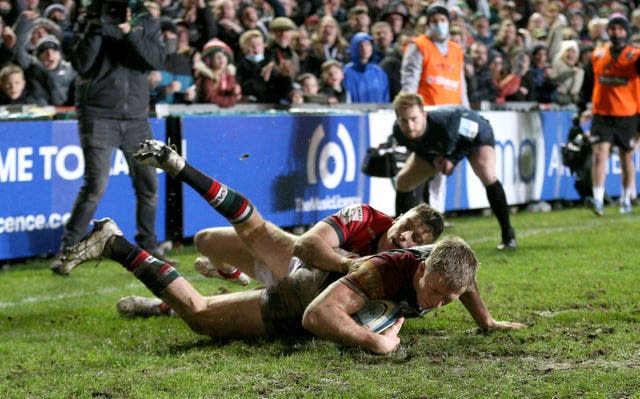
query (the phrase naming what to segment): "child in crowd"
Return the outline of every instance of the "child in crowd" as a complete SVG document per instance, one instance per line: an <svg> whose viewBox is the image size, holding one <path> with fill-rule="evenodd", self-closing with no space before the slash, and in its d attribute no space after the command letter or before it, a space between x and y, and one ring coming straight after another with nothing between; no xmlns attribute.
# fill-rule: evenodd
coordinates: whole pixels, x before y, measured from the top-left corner
<svg viewBox="0 0 640 399"><path fill-rule="evenodd" d="M323 63L321 68L322 72L322 84L320 92L326 95L330 104L347 103L352 103L349 94L345 89L343 85L344 76L341 63L336 60L328 60Z"/></svg>
<svg viewBox="0 0 640 399"><path fill-rule="evenodd" d="M236 69L233 63L233 57L232 50L223 42L217 39L212 39L204 46L202 56L202 61L196 64L196 82L197 102L202 103L212 103L222 107L230 107L234 106L241 96L241 87L236 81Z"/></svg>
<svg viewBox="0 0 640 399"><path fill-rule="evenodd" d="M305 103L328 104L328 97L325 95L319 92L319 84L318 80L314 74L308 73L304 73L299 75L297 79L297 83L301 88L302 95Z"/></svg>
<svg viewBox="0 0 640 399"><path fill-rule="evenodd" d="M27 85L25 79L23 70L18 66L14 64L10 64L0 69L0 105L8 105L29 104L46 105L46 102L40 97L33 94L31 89Z"/></svg>

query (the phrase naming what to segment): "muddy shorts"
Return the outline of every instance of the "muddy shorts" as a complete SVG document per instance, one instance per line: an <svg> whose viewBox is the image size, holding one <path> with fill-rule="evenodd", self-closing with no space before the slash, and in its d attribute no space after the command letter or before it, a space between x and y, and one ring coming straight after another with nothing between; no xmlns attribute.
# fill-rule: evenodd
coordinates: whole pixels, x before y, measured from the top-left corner
<svg viewBox="0 0 640 399"><path fill-rule="evenodd" d="M278 282L276 286L266 289L263 293L261 299L261 309L264 326L269 336L275 337L297 335L304 335L309 333L302 327L302 316L307 306L319 293L339 278L341 274L324 271L304 265L301 261L297 259L297 264L293 271L286 277Z"/></svg>

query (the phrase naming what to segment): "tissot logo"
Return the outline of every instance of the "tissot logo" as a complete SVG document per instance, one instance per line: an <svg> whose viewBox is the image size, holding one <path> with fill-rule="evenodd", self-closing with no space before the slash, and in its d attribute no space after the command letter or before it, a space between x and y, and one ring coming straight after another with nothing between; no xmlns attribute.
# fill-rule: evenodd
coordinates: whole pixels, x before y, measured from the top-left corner
<svg viewBox="0 0 640 399"><path fill-rule="evenodd" d="M319 125L315 130L311 138L307 154L307 180L309 184L318 184L318 175L320 181L326 188L331 189L336 188L342 181L351 182L355 180L356 172L356 157L354 145L350 135L348 131L344 125L339 123L336 134L338 140L332 141L325 133L323 126Z"/></svg>

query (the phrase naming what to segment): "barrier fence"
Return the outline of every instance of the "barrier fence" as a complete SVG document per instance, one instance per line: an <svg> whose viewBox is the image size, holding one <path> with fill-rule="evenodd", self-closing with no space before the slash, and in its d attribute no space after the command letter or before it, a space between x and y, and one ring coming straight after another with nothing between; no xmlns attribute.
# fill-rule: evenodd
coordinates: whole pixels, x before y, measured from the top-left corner
<svg viewBox="0 0 640 399"><path fill-rule="evenodd" d="M293 226L313 223L349 204L364 202L394 215L395 192L390 179L370 178L359 171L367 148L386 141L394 120L394 111L357 110L348 112L318 113L263 112L250 114L183 115L150 120L154 136L161 141L170 137L191 164L246 195L266 218L281 226ZM57 253L64 223L82 182L84 161L74 120L59 121L0 121L0 260ZM578 196L573 187L574 180L561 160L560 147L570 126L572 111L525 112L488 111L480 113L492 122L495 131L498 176L502 181L510 204L523 204L531 201L564 199L575 200ZM158 170L160 184L157 229L159 240L192 237L200 228L229 225L189 187L182 187ZM122 152L115 151L113 157L109 187L96 213L96 218L108 216L118 221L127 237L131 239L135 236L135 198ZM446 211L488 207L485 191L466 161L462 161L447 183ZM620 161L615 155L610 158L606 191L613 197L619 194Z"/></svg>

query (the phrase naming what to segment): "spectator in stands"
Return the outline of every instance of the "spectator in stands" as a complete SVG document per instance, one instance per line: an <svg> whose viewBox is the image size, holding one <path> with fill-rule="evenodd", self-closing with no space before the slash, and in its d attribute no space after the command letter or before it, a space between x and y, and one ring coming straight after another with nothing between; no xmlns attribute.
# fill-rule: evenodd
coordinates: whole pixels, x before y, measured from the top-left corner
<svg viewBox="0 0 640 399"><path fill-rule="evenodd" d="M303 102L306 103L329 104L329 100L327 96L320 92L320 85L317 77L310 73L305 73L298 76L297 83L300 87L302 92L303 98Z"/></svg>
<svg viewBox="0 0 640 399"><path fill-rule="evenodd" d="M492 46L494 43L494 37L493 33L490 28L489 20L487 16L480 12L476 12L472 18L472 29L473 27L472 35L475 41L483 42L486 46Z"/></svg>
<svg viewBox="0 0 640 399"><path fill-rule="evenodd" d="M189 35L189 45L194 48L199 49L203 48L207 41L217 36L217 28L213 14L211 10L208 6L205 0L183 0L182 4L183 8L181 14L181 18L182 22L186 28Z"/></svg>
<svg viewBox="0 0 640 399"><path fill-rule="evenodd" d="M16 37L15 33L11 27L6 25L0 16L0 68L12 62L14 58L15 47L16 43Z"/></svg>
<svg viewBox="0 0 640 399"><path fill-rule="evenodd" d="M270 61L265 58L265 47L263 35L259 29L253 29L243 33L238 41L243 52L243 57L236 62L237 72L236 78L241 87L244 102L261 103L269 103L273 99L269 92L270 88L270 70L273 68L266 68Z"/></svg>
<svg viewBox="0 0 640 399"><path fill-rule="evenodd" d="M552 78L552 67L548 61L547 50L544 45L536 45L531 52L531 65L529 70L527 73L531 75L534 83L534 95L535 101L545 104L555 102L556 86Z"/></svg>
<svg viewBox="0 0 640 399"><path fill-rule="evenodd" d="M620 213L627 214L632 212L631 199L636 186L633 182L636 176L633 156L638 128L638 120L637 116L639 105L637 83L639 79L640 63L640 52L628 44L631 30L627 19L616 14L607 24L607 32L611 43L595 49L592 55L591 63L586 66L583 90L583 104L591 101L593 115L590 140L593 152L592 178L593 186L593 197L589 198L588 205L597 216L604 216L604 198L607 162L613 145L617 146L622 165L620 207Z"/></svg>
<svg viewBox="0 0 640 399"><path fill-rule="evenodd" d="M0 69L0 105L23 105L28 104L43 105L47 105L46 100L43 94L34 92L34 89L26 82L23 70L17 65L13 64L9 64Z"/></svg>
<svg viewBox="0 0 640 399"><path fill-rule="evenodd" d="M97 16L92 9L78 28L73 48L72 64L80 76L76 85L76 109L78 117L78 128L85 161L84 179L66 224L61 246L62 252L82 239L108 184L112 152L117 148L121 149L127 162L136 197L136 240L141 246L161 257L156 237L157 176L154 168L140 165L133 160L132 154L140 142L152 138L148 117L149 95L147 75L152 70L160 69L165 58L165 51L161 39L160 22L152 17L141 1L129 2L123 14L103 13L100 17L100 25L96 23ZM55 271L61 266L56 260L50 267Z"/></svg>
<svg viewBox="0 0 640 399"><path fill-rule="evenodd" d="M59 26L52 21L45 18L41 18L35 11L24 11L20 16L14 27L15 32L17 36L26 38L26 51L32 53L35 49L37 42L42 38L49 35L54 35L60 42L62 39L62 33Z"/></svg>
<svg viewBox="0 0 640 399"><path fill-rule="evenodd" d="M508 77L505 81L504 87L511 85L515 86L515 91L510 89L504 91L506 92L505 100L509 102L528 101L530 102L535 101L534 95L535 89L532 75L526 73L530 70L530 57L527 51L521 50L513 55L510 64L511 65Z"/></svg>
<svg viewBox="0 0 640 399"><path fill-rule="evenodd" d="M293 35L293 31L297 28L291 19L284 17L278 17L273 19L269 26L270 36L268 46L265 51L265 57L268 62L263 71L271 86L270 93L272 103L279 103L286 99L293 83L299 73L300 68L297 54L291 47L291 40Z"/></svg>
<svg viewBox="0 0 640 399"><path fill-rule="evenodd" d="M13 26L15 23L18 17L24 9L23 10L24 3L11 0L0 0L0 15L8 27L9 26Z"/></svg>
<svg viewBox="0 0 640 399"><path fill-rule="evenodd" d="M406 43L410 42L413 38L413 33L410 31L406 31L398 35L398 43L392 46L386 51L386 55L378 64L386 73L389 81L390 93L390 98L394 98L401 90L402 86L401 81L401 74L403 55L403 51L406 47ZM376 24L384 24L388 24L385 22L379 22ZM390 29L389 31L389 37L391 37ZM374 46L374 57L375 55L375 44ZM374 35L374 44L376 40Z"/></svg>
<svg viewBox="0 0 640 399"><path fill-rule="evenodd" d="M492 49L498 51L502 56L503 62L508 63L511 55L517 51L518 51L517 42L517 31L515 23L510 20L503 20L500 25L500 27L496 35L495 42ZM506 64L506 68L510 67Z"/></svg>
<svg viewBox="0 0 640 399"><path fill-rule="evenodd" d="M379 64L387 56L389 52L393 51L394 37L390 23L383 21L378 21L371 27L371 33L374 39L374 52L372 57L372 61Z"/></svg>
<svg viewBox="0 0 640 399"><path fill-rule="evenodd" d="M343 64L347 63L349 59L349 43L343 37L337 21L332 16L326 16L321 18L318 24L317 29L311 36L311 62L313 66L313 73L317 75L316 71L320 71L323 63L328 60L334 59Z"/></svg>
<svg viewBox="0 0 640 399"><path fill-rule="evenodd" d="M354 35L352 39L350 52L351 62L344 66L344 86L349 93L353 103L386 103L390 102L390 95L388 79L384 70L370 60L373 54L373 39L369 34L360 32Z"/></svg>
<svg viewBox="0 0 640 399"><path fill-rule="evenodd" d="M407 6L404 2L397 0L392 0L383 10L382 14L379 19L380 21L384 21L389 23L392 29L394 39L399 35L402 30L406 28L409 21L409 11Z"/></svg>
<svg viewBox="0 0 640 399"><path fill-rule="evenodd" d="M179 18L181 14L182 10L182 4L180 0L154 0L159 4L161 12L161 16L165 16L174 20Z"/></svg>
<svg viewBox="0 0 640 399"><path fill-rule="evenodd" d="M316 11L316 15L321 18L328 17L333 17L337 22L339 24L345 23L347 20L347 13L342 4L341 0L322 0L322 6Z"/></svg>
<svg viewBox="0 0 640 399"><path fill-rule="evenodd" d="M195 93L192 87L194 83L193 74L193 70L194 66L193 61L188 52L178 53L178 27L169 17L161 17L160 23L162 38L165 47L166 57L161 69L150 73L149 77L151 85L150 90L150 104L167 103L171 104L180 103L192 103L195 99Z"/></svg>
<svg viewBox="0 0 640 399"><path fill-rule="evenodd" d="M350 93L345 88L343 83L344 77L342 64L338 61L333 59L324 62L322 65L322 83L320 92L326 95L330 104L347 103L351 103Z"/></svg>
<svg viewBox="0 0 640 399"><path fill-rule="evenodd" d="M604 18L595 17L589 21L587 25L587 29L589 34L589 39L591 43L595 46L599 46L604 44L608 41L608 36L606 30L608 19Z"/></svg>
<svg viewBox="0 0 640 399"><path fill-rule="evenodd" d="M73 105L73 92L74 84L77 74L70 62L63 59L60 43L56 37L51 34L40 39L36 45L35 55L28 54L26 50L26 38L22 37L18 37L18 43L16 46L16 59L28 78L34 86L39 86L44 94L46 103L57 106L69 105Z"/></svg>
<svg viewBox="0 0 640 399"><path fill-rule="evenodd" d="M561 12L563 5L557 0L551 0L546 8L546 14L547 22L549 27L547 39L547 49L549 58L553 59L559 50L562 40L564 40L563 33L564 28L568 26L567 19Z"/></svg>
<svg viewBox="0 0 640 399"><path fill-rule="evenodd" d="M562 42L558 53L552 63L553 72L552 77L557 85L556 102L561 105L576 104L580 102L581 98L581 90L584 78L584 69L578 65L579 57L579 47L577 42L573 40L568 40Z"/></svg>
<svg viewBox="0 0 640 399"><path fill-rule="evenodd" d="M465 68L465 77L467 86L469 102L477 108L482 101L494 102L498 93L497 88L494 83L491 71L488 62L488 49L487 45L480 41L476 41L471 46L469 50L470 56L472 63L470 68Z"/></svg>
<svg viewBox="0 0 640 399"><path fill-rule="evenodd" d="M196 98L198 103L210 103L215 104L221 107L233 107L241 97L241 87L236 81L236 69L233 63L233 56L231 48L221 41L217 39L212 39L204 46L202 54L202 61L196 65Z"/></svg>
<svg viewBox="0 0 640 399"><path fill-rule="evenodd" d="M291 40L291 47L296 52L299 62L300 73L311 73L319 77L319 71L314 71L311 56L311 44L308 31L306 27L303 25L293 32Z"/></svg>
<svg viewBox="0 0 640 399"><path fill-rule="evenodd" d="M498 17L500 21L511 20L517 27L522 25L522 14L518 10L514 1L509 0L509 1L498 2Z"/></svg>
<svg viewBox="0 0 640 399"><path fill-rule="evenodd" d="M575 34L579 42L589 42L589 36L585 21L585 14L581 11L574 11L569 14L569 26Z"/></svg>
<svg viewBox="0 0 640 399"><path fill-rule="evenodd" d="M162 17L162 13L159 2L154 1L145 1L144 5L147 9L152 17L159 19ZM171 19L173 18L165 17Z"/></svg>
<svg viewBox="0 0 640 399"><path fill-rule="evenodd" d="M240 21L239 18L240 13L235 10L233 0L218 0L215 4L213 12L216 22L217 27L216 29L218 33L217 38L229 45L233 51L235 56L240 56L242 54L239 43L239 37L245 30ZM252 12L256 9L248 12Z"/></svg>
<svg viewBox="0 0 640 399"><path fill-rule="evenodd" d="M539 12L534 12L529 16L526 29L533 35L534 31L545 31L545 37L547 36L548 26L547 22L543 14Z"/></svg>
<svg viewBox="0 0 640 399"><path fill-rule="evenodd" d="M69 12L65 5L58 3L52 3L46 7L42 13L42 17L50 20L57 24L60 29L62 38L61 39L61 48L65 59L69 57L71 53L71 48L73 41L73 24L69 17Z"/></svg>
<svg viewBox="0 0 640 399"><path fill-rule="evenodd" d="M348 18L347 22L341 25L343 34L345 38L345 40L350 41L354 34L361 32L369 34L371 25L371 19L366 8L362 6L355 6L348 10Z"/></svg>

